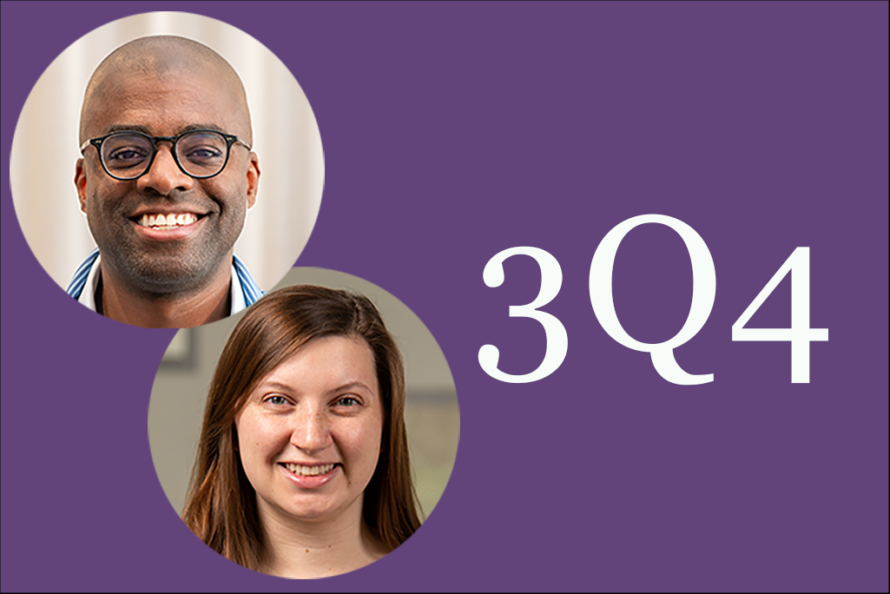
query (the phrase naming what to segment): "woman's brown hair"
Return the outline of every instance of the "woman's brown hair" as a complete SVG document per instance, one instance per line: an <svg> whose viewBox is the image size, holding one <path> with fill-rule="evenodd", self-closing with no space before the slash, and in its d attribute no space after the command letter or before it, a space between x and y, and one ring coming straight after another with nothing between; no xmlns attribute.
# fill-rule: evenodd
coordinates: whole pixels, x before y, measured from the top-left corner
<svg viewBox="0 0 890 594"><path fill-rule="evenodd" d="M417 499L412 481L404 416L405 392L404 369L400 352L372 302L362 295L310 285L297 285L270 293L249 308L230 336L220 357L209 391L197 455L182 520L203 542L230 560L255 570L264 562L264 539L257 511L256 494L245 474L237 450L235 419L250 394L262 379L311 340L331 336L362 337L372 350L385 414L380 455L376 469L364 493L362 518L374 539L389 553L410 537L420 525Z"/></svg>

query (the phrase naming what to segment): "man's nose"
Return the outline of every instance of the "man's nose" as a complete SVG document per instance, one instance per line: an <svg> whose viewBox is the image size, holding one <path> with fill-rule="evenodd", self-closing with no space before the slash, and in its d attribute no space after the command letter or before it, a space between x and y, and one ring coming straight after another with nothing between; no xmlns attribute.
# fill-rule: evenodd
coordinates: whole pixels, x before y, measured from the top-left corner
<svg viewBox="0 0 890 594"><path fill-rule="evenodd" d="M333 443L328 421L323 411L308 410L301 414L295 415L294 424L292 428L291 441L293 445L307 453L321 452Z"/></svg>
<svg viewBox="0 0 890 594"><path fill-rule="evenodd" d="M164 196L175 190L186 191L192 188L194 179L183 172L177 164L172 153L172 148L167 142L159 146L149 170L136 180L139 190L153 189Z"/></svg>

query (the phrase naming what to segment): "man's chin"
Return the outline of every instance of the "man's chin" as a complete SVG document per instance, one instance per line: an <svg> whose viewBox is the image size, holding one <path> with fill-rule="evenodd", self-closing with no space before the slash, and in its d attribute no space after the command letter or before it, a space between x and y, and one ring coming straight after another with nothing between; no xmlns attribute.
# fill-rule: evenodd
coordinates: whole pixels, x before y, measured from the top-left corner
<svg viewBox="0 0 890 594"><path fill-rule="evenodd" d="M178 294L193 294L210 285L217 276L224 273L225 257L217 258L210 263L194 256L179 256L177 257L158 257L144 258L114 265L115 276L128 285L130 289L158 296L170 296Z"/></svg>

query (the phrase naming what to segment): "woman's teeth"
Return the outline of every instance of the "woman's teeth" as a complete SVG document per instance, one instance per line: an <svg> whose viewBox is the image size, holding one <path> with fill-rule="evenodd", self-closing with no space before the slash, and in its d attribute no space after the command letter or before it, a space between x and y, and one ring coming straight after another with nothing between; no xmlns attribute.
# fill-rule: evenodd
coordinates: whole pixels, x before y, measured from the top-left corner
<svg viewBox="0 0 890 594"><path fill-rule="evenodd" d="M303 476L313 476L325 474L331 471L335 466L335 464L331 464L310 466L289 463L283 465L291 472Z"/></svg>
<svg viewBox="0 0 890 594"><path fill-rule="evenodd" d="M144 214L139 218L137 222L140 226L149 227L153 227L170 228L192 224L198 220L197 216L191 213L181 213L179 214L171 214L167 215L161 214L154 215L150 214Z"/></svg>

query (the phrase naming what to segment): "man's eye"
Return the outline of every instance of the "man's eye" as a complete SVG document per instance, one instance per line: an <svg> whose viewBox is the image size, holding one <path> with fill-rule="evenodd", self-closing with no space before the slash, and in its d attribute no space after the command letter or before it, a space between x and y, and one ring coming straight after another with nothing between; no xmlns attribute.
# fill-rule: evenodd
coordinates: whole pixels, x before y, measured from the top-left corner
<svg viewBox="0 0 890 594"><path fill-rule="evenodd" d="M218 150L209 147L207 148L196 148L190 149L186 156L189 161L200 162L222 158L223 154Z"/></svg>
<svg viewBox="0 0 890 594"><path fill-rule="evenodd" d="M135 149L118 149L108 155L105 160L108 160L122 162L135 162L143 160L146 156L145 152Z"/></svg>

